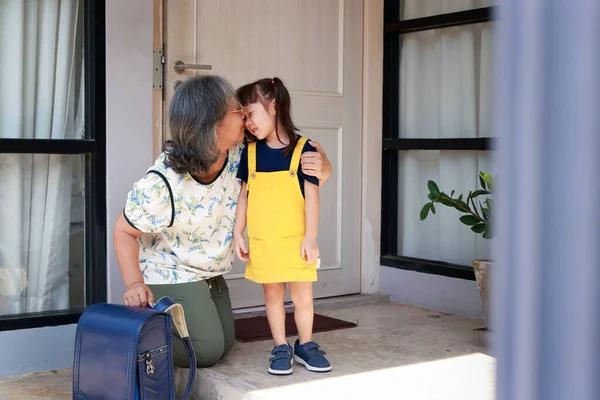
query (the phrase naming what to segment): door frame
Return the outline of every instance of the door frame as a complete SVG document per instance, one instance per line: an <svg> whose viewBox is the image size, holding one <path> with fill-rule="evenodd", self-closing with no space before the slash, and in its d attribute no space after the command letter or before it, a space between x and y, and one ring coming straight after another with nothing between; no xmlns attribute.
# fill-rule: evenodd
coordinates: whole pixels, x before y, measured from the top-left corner
<svg viewBox="0 0 600 400"><path fill-rule="evenodd" d="M380 271L381 235L381 209L382 137L383 80L384 4L384 0L365 0L363 14L363 81L362 102L363 106L362 145L361 230L361 249L360 272L361 294L379 293L380 284L379 275Z"/></svg>
<svg viewBox="0 0 600 400"><path fill-rule="evenodd" d="M164 0L153 0L153 74L157 72L161 74L161 81L164 85L165 78L164 67L164 58L161 57L164 53L164 27L166 26L164 22ZM152 117L153 121L152 128L153 152L153 159L156 159L162 151L163 135L163 114L164 110L163 99L164 88L162 84L160 87L153 86L152 97ZM158 55L154 54L159 50L160 52L161 62L162 68L156 65L154 58Z"/></svg>
<svg viewBox="0 0 600 400"><path fill-rule="evenodd" d="M381 193L382 131L383 37L384 27L383 20L384 0L369 0L363 2L363 36L362 131L361 135L362 145L361 164L362 168L361 207L361 225L360 294L379 293L381 226ZM163 125L163 116L166 112L163 100L164 85L159 89L153 90L152 103L153 132L152 134L154 159L161 153L163 140L166 135ZM153 49L160 49L164 52L165 43L163 38L166 36L164 19L165 2L170 0L153 0ZM163 64L163 68L171 67Z"/></svg>

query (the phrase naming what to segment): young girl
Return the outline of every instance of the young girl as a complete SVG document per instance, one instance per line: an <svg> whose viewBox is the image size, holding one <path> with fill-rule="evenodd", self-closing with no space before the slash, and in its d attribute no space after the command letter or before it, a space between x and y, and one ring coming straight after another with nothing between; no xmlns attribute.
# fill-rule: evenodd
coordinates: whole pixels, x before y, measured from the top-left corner
<svg viewBox="0 0 600 400"><path fill-rule="evenodd" d="M318 344L312 341L313 309L312 282L317 280L316 266L319 255L317 236L319 212L319 179L303 174L299 168L300 156L304 151L314 151L305 138L300 136L291 118L289 92L279 78L260 80L242 87L237 92L246 117L247 138L249 143L242 154L237 177L243 181L238 201L234 236L236 253L241 260L247 263L245 278L263 285L267 316L275 345L271 353L269 373L277 375L287 375L292 373L292 357L311 371L326 372L331 370L331 366ZM284 299L287 281L295 308L294 315L299 337L293 348L286 341ZM244 231L247 222L249 246L245 247Z"/></svg>

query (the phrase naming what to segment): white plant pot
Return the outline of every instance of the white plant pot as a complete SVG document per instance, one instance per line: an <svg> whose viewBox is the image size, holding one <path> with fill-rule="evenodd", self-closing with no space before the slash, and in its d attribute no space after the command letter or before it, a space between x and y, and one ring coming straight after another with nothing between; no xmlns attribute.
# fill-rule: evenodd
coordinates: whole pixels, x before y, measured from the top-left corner
<svg viewBox="0 0 600 400"><path fill-rule="evenodd" d="M476 343L481 346L489 347L490 334L491 330L489 326L490 322L490 312L489 299L491 282L490 281L491 268L493 267L494 262L487 260L474 260L472 262L475 275L482 303L484 314L485 327L480 329L475 330L474 334Z"/></svg>

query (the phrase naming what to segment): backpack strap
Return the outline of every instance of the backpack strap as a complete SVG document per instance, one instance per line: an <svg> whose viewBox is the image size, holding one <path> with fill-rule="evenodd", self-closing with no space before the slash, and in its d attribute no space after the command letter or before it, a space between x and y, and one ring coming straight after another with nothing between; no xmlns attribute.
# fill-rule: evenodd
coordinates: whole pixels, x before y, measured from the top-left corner
<svg viewBox="0 0 600 400"><path fill-rule="evenodd" d="M174 322L179 335L183 342L189 359L189 373L187 386L184 394L182 400L190 400L194 388L197 368L196 359L192 344L184 317L184 310L181 304L174 302L170 297L166 296L161 298L155 303L154 307L149 307L160 312L170 313Z"/></svg>

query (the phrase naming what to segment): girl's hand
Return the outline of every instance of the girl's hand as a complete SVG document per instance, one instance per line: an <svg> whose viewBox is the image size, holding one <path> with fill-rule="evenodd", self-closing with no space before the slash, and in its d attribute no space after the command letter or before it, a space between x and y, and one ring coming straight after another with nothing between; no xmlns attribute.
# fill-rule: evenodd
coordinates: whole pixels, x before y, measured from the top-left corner
<svg viewBox="0 0 600 400"><path fill-rule="evenodd" d="M248 262L249 260L249 253L246 247L245 243L245 239L243 234L235 234L234 237L235 250L237 255L240 260L244 262Z"/></svg>
<svg viewBox="0 0 600 400"><path fill-rule="evenodd" d="M129 286L123 296L124 304L128 306L142 307L146 307L148 304L153 307L154 305L154 300L153 295L148 286L141 282L135 282Z"/></svg>
<svg viewBox="0 0 600 400"><path fill-rule="evenodd" d="M310 238L305 237L302 242L301 249L301 257L307 260L307 266L311 265L314 262L319 258L319 248L316 239Z"/></svg>

